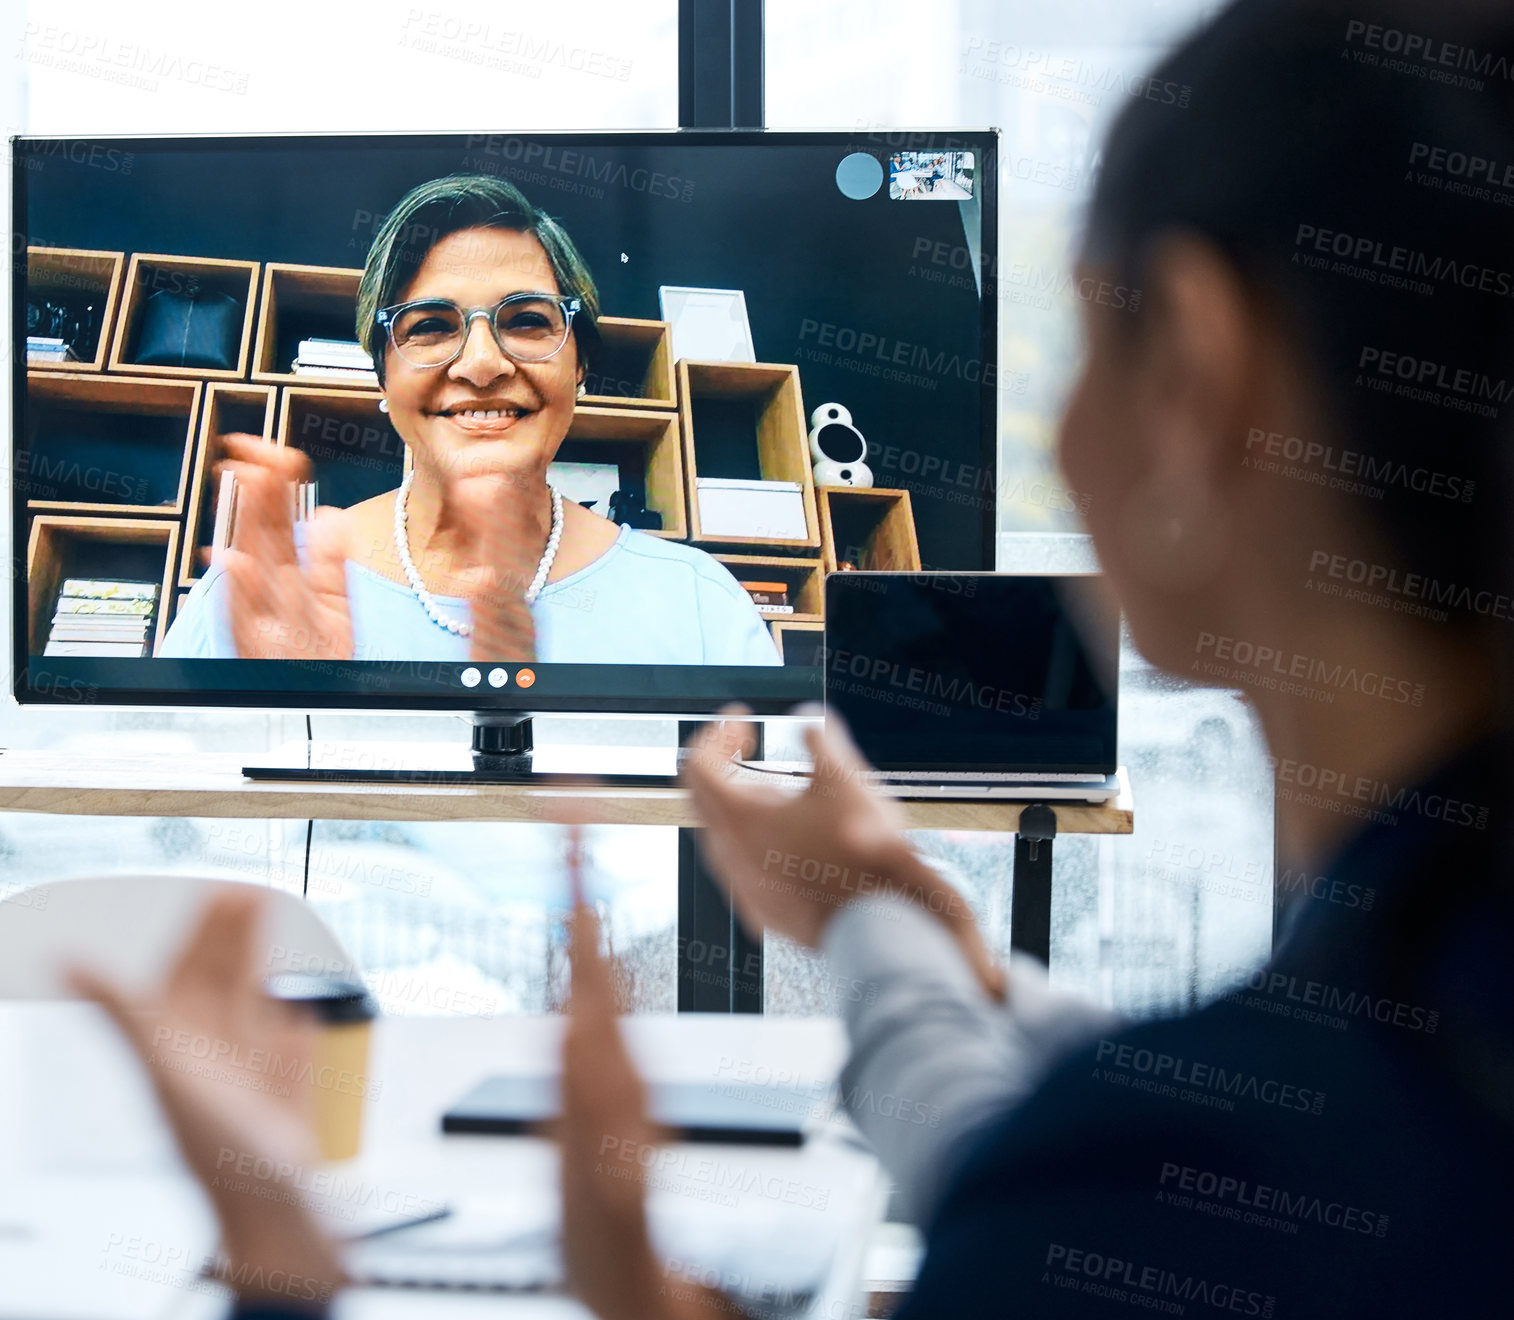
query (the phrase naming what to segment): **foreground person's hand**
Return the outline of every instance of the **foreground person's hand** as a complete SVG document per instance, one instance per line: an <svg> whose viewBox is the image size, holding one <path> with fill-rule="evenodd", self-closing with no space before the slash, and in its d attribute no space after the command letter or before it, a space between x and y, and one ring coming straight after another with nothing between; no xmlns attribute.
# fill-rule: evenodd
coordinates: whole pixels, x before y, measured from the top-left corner
<svg viewBox="0 0 1514 1320"><path fill-rule="evenodd" d="M230 459L220 465L221 474L234 473L237 479L236 510L231 546L220 554L228 582L233 637L239 657L254 659L352 659L354 646L345 568L350 524L346 511L322 507L306 530L307 566L301 566L295 547L293 521L296 484L309 478L310 460L297 450L250 435L232 434L223 437Z"/></svg>
<svg viewBox="0 0 1514 1320"><path fill-rule="evenodd" d="M718 1292L665 1277L652 1249L648 1231L642 1163L661 1135L647 1114L646 1091L617 1026L611 968L599 950L600 923L583 896L579 865L578 828L571 828L569 865L574 901L570 932L572 981L562 1060L562 1114L560 1125L564 1258L570 1288L600 1320L695 1320L699 1317L739 1317L740 1312Z"/></svg>
<svg viewBox="0 0 1514 1320"><path fill-rule="evenodd" d="M312 1056L314 1025L298 1010L267 996L256 951L262 904L258 890L239 885L211 900L167 981L156 994L132 997L88 971L76 969L69 976L74 989L103 1007L141 1058L189 1166L213 1203L222 1229L226 1271L220 1276L242 1299L294 1310L319 1311L343 1281L336 1248L291 1184L318 1157L303 1079Z"/></svg>
<svg viewBox="0 0 1514 1320"><path fill-rule="evenodd" d="M1004 974L984 942L967 902L909 845L897 804L874 790L864 778L869 769L838 717L829 715L823 728L810 728L804 735L814 763L812 779L802 792L735 777L732 757L746 753L750 726L735 722L711 724L694 741L683 777L703 826L698 842L708 866L727 891L739 917L753 934L768 928L809 947L818 947L829 918L858 896L891 895L916 903L945 922L987 994L1002 1000L1006 985Z"/></svg>

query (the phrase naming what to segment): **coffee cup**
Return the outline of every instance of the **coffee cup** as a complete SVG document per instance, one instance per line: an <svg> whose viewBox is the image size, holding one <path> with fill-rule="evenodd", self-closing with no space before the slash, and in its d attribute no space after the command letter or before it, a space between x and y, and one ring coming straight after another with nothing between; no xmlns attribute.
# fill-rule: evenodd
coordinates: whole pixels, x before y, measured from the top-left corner
<svg viewBox="0 0 1514 1320"><path fill-rule="evenodd" d="M362 982L340 977L288 973L270 977L266 986L271 997L307 1008L319 1025L308 1079L312 1119L321 1158L328 1161L349 1159L360 1153L365 1101L374 1086L367 1070L373 1018L377 1017L377 1005Z"/></svg>

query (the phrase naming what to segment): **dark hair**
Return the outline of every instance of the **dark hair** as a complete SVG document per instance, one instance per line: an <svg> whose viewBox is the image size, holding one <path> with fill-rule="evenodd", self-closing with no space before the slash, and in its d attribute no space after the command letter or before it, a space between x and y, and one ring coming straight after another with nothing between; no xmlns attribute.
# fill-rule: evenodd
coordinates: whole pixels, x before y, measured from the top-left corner
<svg viewBox="0 0 1514 1320"><path fill-rule="evenodd" d="M1352 499L1353 520L1386 564L1448 586L1497 590L1514 564L1509 402L1514 402L1514 214L1442 172L1440 189L1419 181L1415 163L1435 149L1504 164L1514 159L1512 15L1485 0L1442 0L1434 7L1377 0L1238 0L1188 40L1156 70L1155 85L1188 89L1188 108L1151 99L1133 100L1112 128L1090 212L1085 258L1112 266L1136 289L1156 240L1186 230L1214 243L1287 330L1328 411L1333 443L1361 454L1368 474L1440 470L1471 500L1429 497L1398 479L1361 481L1384 491L1381 500ZM1414 390L1459 382L1451 408L1425 403ZM1483 615L1452 611L1455 624L1483 624ZM1423 41L1441 61L1424 59Z"/></svg>
<svg viewBox="0 0 1514 1320"><path fill-rule="evenodd" d="M1514 481L1511 477L1511 408L1514 398L1514 212L1448 168L1452 151L1461 162L1514 163L1514 6L1483 0L1442 0L1433 8L1392 0L1238 0L1182 45L1155 73L1155 86L1188 87L1189 109L1146 99L1132 102L1112 129L1090 214L1085 259L1114 266L1126 284L1139 288L1154 245L1167 234L1196 233L1215 244L1289 335L1328 412L1329 444L1355 451L1381 499L1350 498L1351 521L1384 564L1442 585L1498 592L1514 567ZM1510 899L1507 826L1481 836L1447 827L1436 875L1422 870L1386 901L1377 917L1384 991L1411 1002L1448 929ZM1412 1042L1470 1096L1507 1121L1514 1121L1514 1091L1508 1081L1506 1032L1477 1019L1479 1006ZM1509 675L1514 622L1465 611L1451 615ZM1429 468L1459 477L1471 499L1431 498L1396 475ZM1512 769L1504 760L1486 780L1491 802L1501 803ZM1384 375L1381 354L1399 354ZM1436 401L1415 393L1433 383ZM1429 152L1448 152L1434 170Z"/></svg>
<svg viewBox="0 0 1514 1320"><path fill-rule="evenodd" d="M412 187L386 217L371 246L360 283L356 311L356 335L371 356L382 384L387 333L376 319L376 312L399 301L399 293L413 278L431 248L451 234L471 228L504 228L534 235L546 253L560 292L582 302L572 327L580 364L585 367L599 352L599 300L591 273L574 243L558 222L533 206L513 184L494 175L450 175Z"/></svg>

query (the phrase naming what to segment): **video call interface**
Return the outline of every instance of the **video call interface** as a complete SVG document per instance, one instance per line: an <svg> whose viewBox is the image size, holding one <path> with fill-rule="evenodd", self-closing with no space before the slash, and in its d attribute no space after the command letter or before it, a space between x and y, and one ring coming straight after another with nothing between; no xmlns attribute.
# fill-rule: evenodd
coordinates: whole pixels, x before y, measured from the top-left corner
<svg viewBox="0 0 1514 1320"><path fill-rule="evenodd" d="M799 699L819 696L828 572L993 569L995 303L979 272L995 270L995 134L856 133L17 140L15 156L15 330L28 349L15 374L12 510L17 579L13 643L18 698L63 699L71 688L209 700L212 693L516 703L612 699ZM531 636L524 644L487 605L486 579L528 603Z"/></svg>

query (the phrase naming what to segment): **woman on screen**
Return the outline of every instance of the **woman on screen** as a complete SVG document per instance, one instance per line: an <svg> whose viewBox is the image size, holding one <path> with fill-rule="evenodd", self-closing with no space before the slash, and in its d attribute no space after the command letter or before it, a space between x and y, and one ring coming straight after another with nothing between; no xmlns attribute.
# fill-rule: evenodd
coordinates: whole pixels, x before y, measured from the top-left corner
<svg viewBox="0 0 1514 1320"><path fill-rule="evenodd" d="M312 522L294 521L295 485L309 473L304 454L251 437L227 437L239 500L233 542L192 589L158 652L169 657L402 660L529 660L624 664L778 665L778 652L751 598L724 566L705 552L614 524L555 491L546 473L565 437L598 341L598 298L590 273L568 234L507 181L483 174L434 179L411 190L387 218L370 249L358 296L357 333L375 365L387 413L414 465L400 487L344 510L322 508Z"/></svg>

